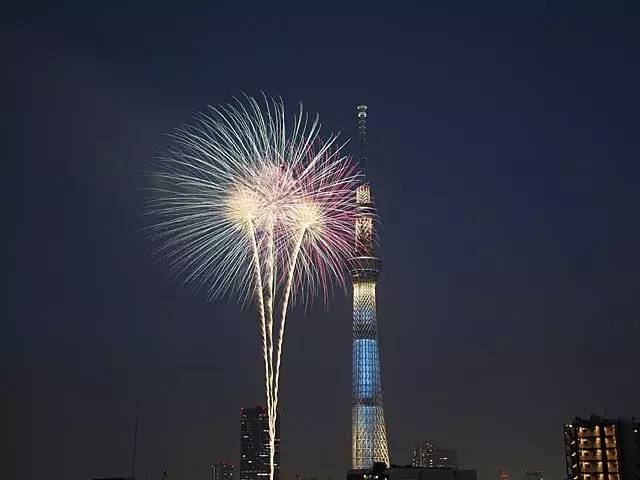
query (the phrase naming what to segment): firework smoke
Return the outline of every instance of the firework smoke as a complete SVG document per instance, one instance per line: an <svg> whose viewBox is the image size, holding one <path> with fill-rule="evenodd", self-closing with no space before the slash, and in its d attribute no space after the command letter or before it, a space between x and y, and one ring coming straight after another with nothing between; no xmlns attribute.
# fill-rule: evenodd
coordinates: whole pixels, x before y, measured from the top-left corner
<svg viewBox="0 0 640 480"><path fill-rule="evenodd" d="M342 154L335 135L323 142L318 138L320 127L317 115L312 121L301 107L288 124L282 100L265 99L261 106L253 97L218 107L196 116L193 122L174 133L167 153L159 162L154 178L153 196L147 211L159 220L149 229L160 244L155 253L166 259L175 275L206 290L210 299L231 295L244 305L253 300L257 306L261 334L270 445L270 480L274 473L274 452L280 371L287 313L292 302L306 303L318 293L326 300L333 283L344 286L344 266L353 249L354 192L359 180L354 163Z"/></svg>

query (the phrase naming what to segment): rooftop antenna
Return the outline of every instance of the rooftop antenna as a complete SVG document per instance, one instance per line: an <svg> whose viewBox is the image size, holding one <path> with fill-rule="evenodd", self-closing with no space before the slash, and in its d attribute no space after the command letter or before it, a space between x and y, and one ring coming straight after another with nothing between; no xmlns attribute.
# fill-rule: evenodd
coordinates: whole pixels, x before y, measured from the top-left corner
<svg viewBox="0 0 640 480"><path fill-rule="evenodd" d="M356 107L357 111L357 118L356 116L358 132L358 163L363 175L366 175L366 169L367 157L366 153L367 133L367 105L359 105Z"/></svg>
<svg viewBox="0 0 640 480"><path fill-rule="evenodd" d="M135 480L136 460L137 439L138 433L139 409L139 398L136 402L136 413L135 418L134 437L132 457L132 463L131 480Z"/></svg>

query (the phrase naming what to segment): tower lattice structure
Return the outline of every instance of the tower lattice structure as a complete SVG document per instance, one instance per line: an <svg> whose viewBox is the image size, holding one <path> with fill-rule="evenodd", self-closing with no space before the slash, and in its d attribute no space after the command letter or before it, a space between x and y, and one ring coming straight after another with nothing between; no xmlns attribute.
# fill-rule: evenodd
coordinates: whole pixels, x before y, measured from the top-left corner
<svg viewBox="0 0 640 480"><path fill-rule="evenodd" d="M364 104L357 107L357 120L359 143L358 158L363 175L363 180L356 190L357 213L355 223L355 237L354 254L351 265L351 273L353 285L353 335L352 380L352 468L357 469L371 468L374 462L383 462L390 466L383 404L380 360L378 342L376 307L376 286L381 266L381 260L376 256L374 223L376 211L371 198L371 188L366 176L367 108Z"/></svg>

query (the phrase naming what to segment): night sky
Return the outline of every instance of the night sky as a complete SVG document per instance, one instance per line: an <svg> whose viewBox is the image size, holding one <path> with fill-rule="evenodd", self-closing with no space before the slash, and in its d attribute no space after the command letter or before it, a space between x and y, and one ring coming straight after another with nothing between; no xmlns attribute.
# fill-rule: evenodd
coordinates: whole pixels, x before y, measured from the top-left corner
<svg viewBox="0 0 640 480"><path fill-rule="evenodd" d="M345 139L354 134L354 105L369 104L370 174L382 224L380 251L384 264L379 286L379 324L386 414L392 463L409 463L411 442L427 438L457 450L465 466L477 468L480 480L493 480L497 466L504 465L520 480L526 468L543 468L548 480L564 479L562 425L576 415L640 416L639 338L640 268L639 176L640 172L640 8L636 2L577 2L563 9L544 5L560 2L439 2L435 4L298 2L288 5L204 2L66 2L61 6L22 6L2 14L3 174L5 293L1 340L2 406L7 415L3 467L7 478L80 480L129 474L136 399L141 401L137 477L156 480L165 469L173 479L207 480L209 463L223 456L238 464L240 408L264 401L256 313L225 301L212 302L168 277L166 265L149 257L152 244L142 232L140 193L153 158L167 142L167 133L210 104L220 104L241 93L281 95L291 110L300 102L321 117L324 134L341 130ZM351 310L346 292L336 291L330 306L295 310L288 323L281 391L283 480L301 474L342 480L350 463Z"/></svg>

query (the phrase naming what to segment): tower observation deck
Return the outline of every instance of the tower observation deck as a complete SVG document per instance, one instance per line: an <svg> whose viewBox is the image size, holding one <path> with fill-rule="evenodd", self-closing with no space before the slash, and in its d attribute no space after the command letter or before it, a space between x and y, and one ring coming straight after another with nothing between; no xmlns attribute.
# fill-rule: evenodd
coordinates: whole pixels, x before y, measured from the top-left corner
<svg viewBox="0 0 640 480"><path fill-rule="evenodd" d="M363 175L362 183L356 188L356 199L357 211L355 223L355 236L354 255L351 260L350 272L353 284L353 346L352 369L352 469L371 469L375 461L390 465L383 405L381 375L378 342L376 308L376 286L381 266L381 261L375 254L375 208L372 202L370 184L366 176L367 106L361 104L357 109L358 145L358 159Z"/></svg>

